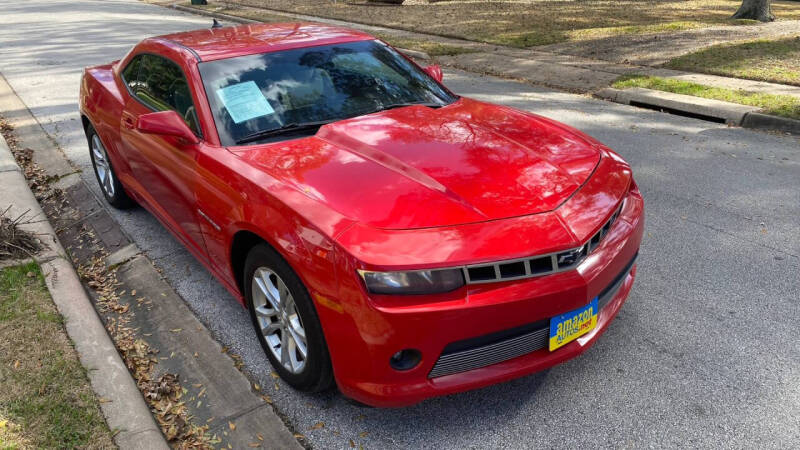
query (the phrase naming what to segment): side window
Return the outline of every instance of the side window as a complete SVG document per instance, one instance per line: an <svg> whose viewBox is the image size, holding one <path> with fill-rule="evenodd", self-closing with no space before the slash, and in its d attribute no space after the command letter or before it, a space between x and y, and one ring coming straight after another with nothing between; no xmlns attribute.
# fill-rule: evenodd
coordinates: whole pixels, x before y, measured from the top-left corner
<svg viewBox="0 0 800 450"><path fill-rule="evenodd" d="M135 92L138 81L139 70L141 66L142 57L141 55L133 58L129 64L125 68L122 72L122 76L123 80L127 85L131 92Z"/></svg>
<svg viewBox="0 0 800 450"><path fill-rule="evenodd" d="M165 58L153 55L142 55L141 66L135 89L131 89L134 95L146 105L157 111L174 110L183 118L196 135L200 134L196 113L187 81L179 66L173 62Z"/></svg>

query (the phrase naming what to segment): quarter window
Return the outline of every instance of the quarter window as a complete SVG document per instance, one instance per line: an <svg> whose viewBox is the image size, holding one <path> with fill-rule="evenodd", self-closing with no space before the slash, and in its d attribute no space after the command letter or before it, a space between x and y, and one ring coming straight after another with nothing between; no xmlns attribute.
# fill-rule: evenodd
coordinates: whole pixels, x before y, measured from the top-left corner
<svg viewBox="0 0 800 450"><path fill-rule="evenodd" d="M131 91L132 92L136 90L136 86L138 79L139 70L141 66L142 57L141 55L133 58L126 68L123 70L122 75L123 80Z"/></svg>

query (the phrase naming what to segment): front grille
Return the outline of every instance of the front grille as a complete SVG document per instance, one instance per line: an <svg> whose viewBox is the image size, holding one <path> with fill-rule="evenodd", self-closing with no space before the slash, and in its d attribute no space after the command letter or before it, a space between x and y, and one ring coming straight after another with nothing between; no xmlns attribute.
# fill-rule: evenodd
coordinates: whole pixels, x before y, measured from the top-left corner
<svg viewBox="0 0 800 450"><path fill-rule="evenodd" d="M585 243L580 247L560 252L517 259L465 266L463 272L467 284L476 284L514 280L550 274L575 268L584 259L597 247L616 221L624 205L624 200L602 228L598 231Z"/></svg>
<svg viewBox="0 0 800 450"><path fill-rule="evenodd" d="M549 334L549 320L543 320L516 328L452 343L447 345L429 374L429 379L476 369L509 360L547 347ZM638 252L617 276L598 296L598 306L601 311L615 295L621 286L626 276L630 271L638 255Z"/></svg>

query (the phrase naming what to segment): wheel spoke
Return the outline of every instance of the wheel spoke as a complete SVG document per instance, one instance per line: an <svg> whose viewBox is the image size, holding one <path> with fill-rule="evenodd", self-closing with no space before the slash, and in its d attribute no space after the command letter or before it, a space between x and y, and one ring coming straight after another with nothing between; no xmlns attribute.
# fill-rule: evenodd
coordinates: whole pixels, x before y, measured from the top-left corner
<svg viewBox="0 0 800 450"><path fill-rule="evenodd" d="M115 195L114 194L113 179L112 179L110 170L106 170L105 175L105 182L104 182L106 189L107 193L111 196Z"/></svg>
<svg viewBox="0 0 800 450"><path fill-rule="evenodd" d="M278 291L279 297L282 301L287 300L291 297L287 287L283 282L283 281L279 279L278 282Z"/></svg>
<svg viewBox="0 0 800 450"><path fill-rule="evenodd" d="M281 341L280 348L281 352L280 356L281 364L287 367L287 363L289 362L289 347L288 343L289 339L289 333L287 333L285 327L282 331Z"/></svg>
<svg viewBox="0 0 800 450"><path fill-rule="evenodd" d="M277 315L277 311L269 305L265 304L258 307L254 308L257 316L262 318L269 319Z"/></svg>
<svg viewBox="0 0 800 450"><path fill-rule="evenodd" d="M255 280L259 288L266 299L270 304L274 310L279 311L280 309L280 300L277 298L275 298L275 291L269 286L272 284L269 280L269 274L262 271L263 272L255 274Z"/></svg>
<svg viewBox="0 0 800 450"><path fill-rule="evenodd" d="M307 349L304 337L305 336L301 337L296 331L293 327L291 322L287 328L287 329L296 347L300 352L304 359L307 355Z"/></svg>
<svg viewBox="0 0 800 450"><path fill-rule="evenodd" d="M305 361L298 359L297 353L300 348L298 342L294 340L295 339L290 337L290 354L289 352L290 361L293 371L297 372L303 365ZM304 355L302 359L305 359Z"/></svg>
<svg viewBox="0 0 800 450"><path fill-rule="evenodd" d="M294 314L295 315L289 316L289 321L290 327L294 333L298 335L304 342L306 338L305 331L300 322L298 315Z"/></svg>
<svg viewBox="0 0 800 450"><path fill-rule="evenodd" d="M271 335L277 331L281 328L279 322L271 322L264 326L262 328L262 333L265 337Z"/></svg>

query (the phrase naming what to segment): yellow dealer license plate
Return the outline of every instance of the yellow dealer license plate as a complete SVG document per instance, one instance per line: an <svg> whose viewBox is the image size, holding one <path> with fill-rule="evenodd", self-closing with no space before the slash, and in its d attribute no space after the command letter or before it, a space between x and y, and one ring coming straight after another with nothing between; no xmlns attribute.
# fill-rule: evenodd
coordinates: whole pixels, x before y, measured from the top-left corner
<svg viewBox="0 0 800 450"><path fill-rule="evenodd" d="M553 351L587 333L596 326L598 314L598 298L596 297L586 306L552 318L550 322L549 345L549 350Z"/></svg>

